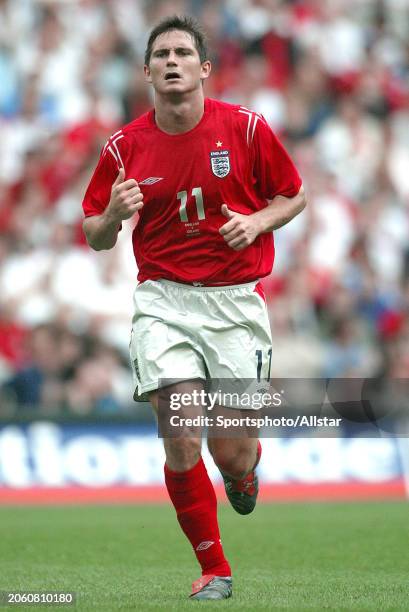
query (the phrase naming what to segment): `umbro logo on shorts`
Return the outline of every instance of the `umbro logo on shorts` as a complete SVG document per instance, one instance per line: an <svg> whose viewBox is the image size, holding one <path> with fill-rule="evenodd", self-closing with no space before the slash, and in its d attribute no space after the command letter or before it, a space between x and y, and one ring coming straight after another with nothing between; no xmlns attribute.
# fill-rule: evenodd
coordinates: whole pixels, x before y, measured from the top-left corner
<svg viewBox="0 0 409 612"><path fill-rule="evenodd" d="M160 181L163 180L163 177L149 177L138 183L141 185L151 185Z"/></svg>
<svg viewBox="0 0 409 612"><path fill-rule="evenodd" d="M202 551L206 550L212 546L215 542L213 541L203 541L197 546L196 551Z"/></svg>

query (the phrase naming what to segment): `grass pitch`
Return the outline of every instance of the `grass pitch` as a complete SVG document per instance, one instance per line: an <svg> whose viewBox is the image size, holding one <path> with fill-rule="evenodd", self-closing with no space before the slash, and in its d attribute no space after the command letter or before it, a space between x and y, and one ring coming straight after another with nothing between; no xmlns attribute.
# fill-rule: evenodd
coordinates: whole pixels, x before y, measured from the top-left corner
<svg viewBox="0 0 409 612"><path fill-rule="evenodd" d="M189 545L178 528L174 512L170 506L35 508L0 508L0 591L76 591L77 607L16 606L2 609L47 610L189 610L212 606L244 610L310 609L359 610L409 610L409 506L404 502L351 504L295 504L259 505L251 516L240 517L228 506L220 507L220 521L224 547L234 571L234 594L231 600L208 603L187 601L191 582L201 575Z"/></svg>

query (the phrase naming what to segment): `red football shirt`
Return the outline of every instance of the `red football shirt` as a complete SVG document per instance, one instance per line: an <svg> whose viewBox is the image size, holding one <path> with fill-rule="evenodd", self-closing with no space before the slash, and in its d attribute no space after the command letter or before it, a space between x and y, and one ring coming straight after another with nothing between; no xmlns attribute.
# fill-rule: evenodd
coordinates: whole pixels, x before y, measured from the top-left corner
<svg viewBox="0 0 409 612"><path fill-rule="evenodd" d="M227 220L221 213L221 204L226 203L230 209L243 214L251 214L266 207L268 200L279 194L289 197L296 196L301 186L301 180L290 158L263 118L243 107L206 98L203 117L197 126L186 133L174 135L167 134L157 127L152 110L116 132L106 144L83 201L85 216L100 215L109 204L111 188L121 166L125 169L125 179L133 178L138 182L145 198L133 236L133 248L139 272L138 281L161 278L188 283L219 284L237 284L251 281L270 274L274 258L273 233L259 235L253 244L241 251L234 251L227 244L218 231Z"/></svg>

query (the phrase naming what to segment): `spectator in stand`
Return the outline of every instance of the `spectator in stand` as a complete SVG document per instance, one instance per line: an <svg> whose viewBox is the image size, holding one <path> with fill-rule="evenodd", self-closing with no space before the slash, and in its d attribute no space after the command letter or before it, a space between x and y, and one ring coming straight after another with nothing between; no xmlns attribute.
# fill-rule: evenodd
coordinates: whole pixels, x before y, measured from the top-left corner
<svg viewBox="0 0 409 612"><path fill-rule="evenodd" d="M26 410L53 409L57 408L62 398L62 390L58 375L59 363L57 358L58 354L58 329L52 325L44 325L36 328L31 335L28 348L29 360L27 364L17 371L4 386L3 390L11 402Z"/></svg>

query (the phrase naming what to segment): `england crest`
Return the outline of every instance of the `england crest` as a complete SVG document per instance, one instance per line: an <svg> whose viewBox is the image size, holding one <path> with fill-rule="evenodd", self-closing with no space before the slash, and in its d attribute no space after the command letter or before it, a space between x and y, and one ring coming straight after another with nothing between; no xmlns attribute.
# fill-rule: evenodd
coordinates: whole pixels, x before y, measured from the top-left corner
<svg viewBox="0 0 409 612"><path fill-rule="evenodd" d="M223 178L227 176L230 171L230 165L229 150L223 150L221 151L211 151L210 154L211 165L212 171L215 176L219 178Z"/></svg>

